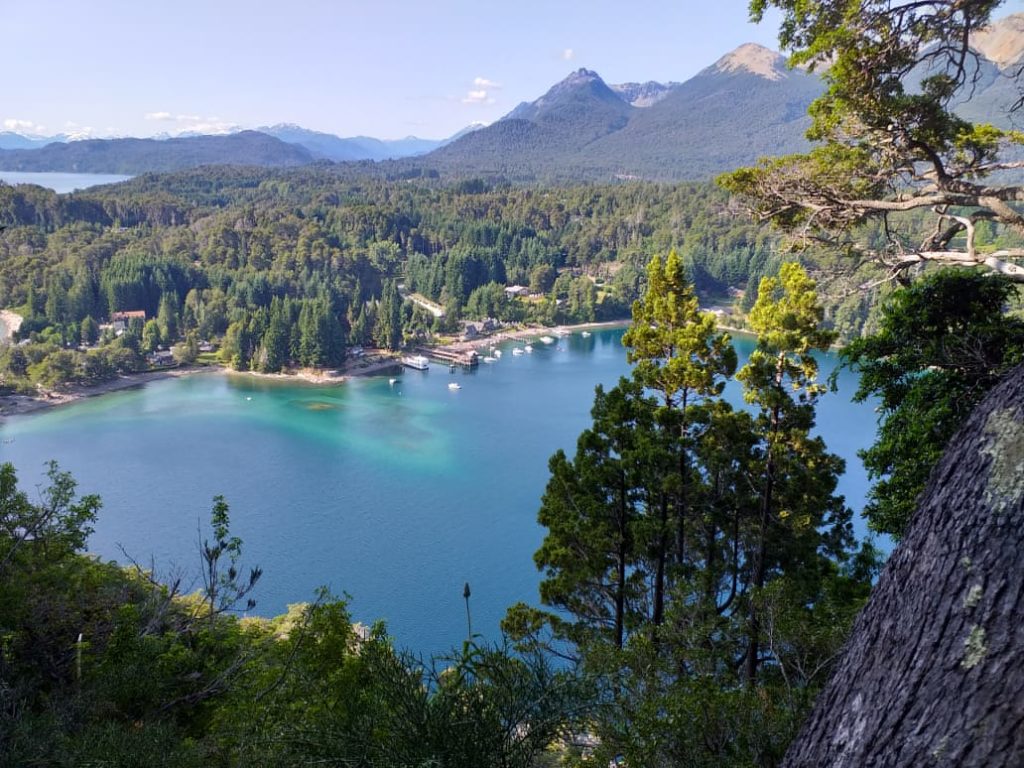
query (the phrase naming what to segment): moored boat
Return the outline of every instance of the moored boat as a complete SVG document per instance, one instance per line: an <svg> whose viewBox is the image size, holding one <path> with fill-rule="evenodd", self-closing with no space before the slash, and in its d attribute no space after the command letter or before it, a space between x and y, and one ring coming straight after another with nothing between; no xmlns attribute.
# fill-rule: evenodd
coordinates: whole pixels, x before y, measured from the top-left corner
<svg viewBox="0 0 1024 768"><path fill-rule="evenodd" d="M412 356L403 357L402 360L403 365L418 370L427 370L429 367L429 360L426 356L420 355Z"/></svg>

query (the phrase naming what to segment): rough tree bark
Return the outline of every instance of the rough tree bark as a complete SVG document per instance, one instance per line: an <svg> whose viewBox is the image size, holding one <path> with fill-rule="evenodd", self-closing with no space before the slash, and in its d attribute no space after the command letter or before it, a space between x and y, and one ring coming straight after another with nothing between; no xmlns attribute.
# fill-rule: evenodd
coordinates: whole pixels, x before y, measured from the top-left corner
<svg viewBox="0 0 1024 768"><path fill-rule="evenodd" d="M1024 366L1019 366L980 404L952 442L932 476L905 537L891 557L855 627L842 659L782 764L787 768L861 768L887 766L1024 766Z"/></svg>

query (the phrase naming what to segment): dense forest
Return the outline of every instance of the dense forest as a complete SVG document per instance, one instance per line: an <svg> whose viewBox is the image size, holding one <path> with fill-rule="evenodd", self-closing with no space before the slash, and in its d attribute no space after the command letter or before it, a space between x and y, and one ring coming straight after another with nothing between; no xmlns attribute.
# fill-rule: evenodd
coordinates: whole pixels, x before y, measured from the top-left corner
<svg viewBox="0 0 1024 768"><path fill-rule="evenodd" d="M221 361L239 370L278 371L291 366L329 368L341 365L350 346L393 348L459 333L466 319L551 324L623 319L645 285L644 267L653 255L677 251L704 305L726 312L728 324L743 325L763 276L775 274L783 261L799 258L819 281L828 325L846 340L868 328L878 289L857 290L879 278L878 268L815 254L786 255L778 236L746 219L723 191L709 184L657 185L636 183L558 188L527 188L470 180L447 184L431 178L391 179L325 166L292 171L214 167L168 175L145 175L123 184L62 196L34 186L0 186L0 302L26 317L19 336L30 343L5 352L0 361L7 387L28 391L37 384L92 383L122 372L146 367L146 354L173 347L178 360L192 362L204 341L218 347ZM440 318L408 299L413 293L445 309ZM136 314L115 331L107 323L119 311ZM529 290L529 296L510 296L504 289L517 284ZM1006 236L990 226L990 242Z"/></svg>
<svg viewBox="0 0 1024 768"><path fill-rule="evenodd" d="M222 361L240 370L278 371L289 364L329 368L341 364L349 346L397 347L441 333L458 333L462 318L552 324L625 318L643 285L643 266L652 255L677 248L703 295L729 305L729 289L742 289L778 267L771 238L732 214L726 195L705 184L670 187L632 185L542 190L490 186L477 181L445 186L425 180L404 182L341 177L332 169L275 172L220 168L166 176L142 176L129 183L64 197L33 187L0 187L0 221L8 227L0 236L0 305L17 309L25 318L20 337L33 342L7 354L2 364L10 386L95 381L116 371L144 365L144 354L182 342L181 359L193 359L200 341L218 341ZM98 328L118 312L140 313L117 338ZM438 318L404 298L414 292L446 309ZM509 297L504 288L516 284L529 288L530 298Z"/></svg>

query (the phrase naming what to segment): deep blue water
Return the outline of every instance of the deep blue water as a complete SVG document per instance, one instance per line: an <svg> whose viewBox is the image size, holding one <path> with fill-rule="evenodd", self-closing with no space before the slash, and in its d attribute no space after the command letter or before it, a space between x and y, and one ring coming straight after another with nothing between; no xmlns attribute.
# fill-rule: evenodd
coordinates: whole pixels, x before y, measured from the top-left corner
<svg viewBox="0 0 1024 768"><path fill-rule="evenodd" d="M209 373L158 382L46 412L9 419L0 427L0 459L16 463L24 487L39 481L45 460L53 458L78 478L81 492L99 493L105 501L89 549L103 557L123 560L119 545L142 563L153 561L159 574L198 573L198 525L207 521L213 495L224 494L230 504L233 532L244 540L244 562L264 567L256 612L272 616L291 603L310 600L320 584L351 595L354 618L367 623L383 618L400 644L427 654L458 644L466 634L462 583L471 582L474 630L494 639L505 608L518 600L536 602L537 573L531 559L544 534L535 521L550 456L558 447L571 451L578 433L587 426L595 384L613 385L628 369L619 329L566 337L550 348L536 342L533 355L513 356L508 343L498 363L452 374L438 365L425 372L406 370L393 387L385 376L323 388ZM867 483L856 450L872 442L876 419L870 406L849 403L856 380L846 371L839 378L839 392L822 398L818 424L831 449L848 459L841 490L857 512ZM742 362L753 343L743 337L736 342ZM835 368L835 357L823 355L822 376ZM739 387L733 383L727 391L739 403ZM448 390L450 380L461 383L461 391Z"/></svg>

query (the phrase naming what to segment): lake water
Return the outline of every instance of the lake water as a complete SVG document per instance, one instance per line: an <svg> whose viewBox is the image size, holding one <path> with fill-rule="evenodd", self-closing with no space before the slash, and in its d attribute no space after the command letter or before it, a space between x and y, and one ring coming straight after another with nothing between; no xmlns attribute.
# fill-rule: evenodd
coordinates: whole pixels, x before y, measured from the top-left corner
<svg viewBox="0 0 1024 768"><path fill-rule="evenodd" d="M0 180L9 184L34 184L51 189L58 193L62 194L85 189L95 186L116 183L130 179L133 176L112 174L49 172L30 172L0 171Z"/></svg>
<svg viewBox="0 0 1024 768"><path fill-rule="evenodd" d="M105 501L89 548L102 556L122 560L119 545L141 562L155 561L158 573L198 572L197 525L206 523L214 494L224 494L230 504L233 532L244 540L244 562L264 567L256 612L267 615L282 612L288 603L310 600L319 584L352 596L353 617L367 623L384 618L399 644L426 653L457 645L465 635L463 582L472 584L473 630L495 639L504 609L519 599L536 603L539 578L531 558L544 536L535 516L548 477L547 460L558 447L571 450L580 431L587 427L595 384L613 385L628 369L619 329L567 337L548 347L537 343L533 355L512 356L509 343L498 363L452 374L438 365L425 372L406 370L393 387L386 377L357 380L333 387L303 386L248 377L207 374L155 382L136 389L86 400L65 408L9 419L0 426L0 459L15 462L24 488L40 481L43 462L52 457L78 478L80 492L99 493ZM866 479L855 451L873 440L875 416L870 406L849 403L856 380L846 371L839 377L839 393L826 396L819 407L819 426L831 449L848 459L841 489L856 511L862 506ZM835 368L835 356L822 356L823 376ZM741 359L750 353L751 340L737 340ZM738 403L740 390L734 381L727 392ZM458 392L446 387L453 379L463 386Z"/></svg>

